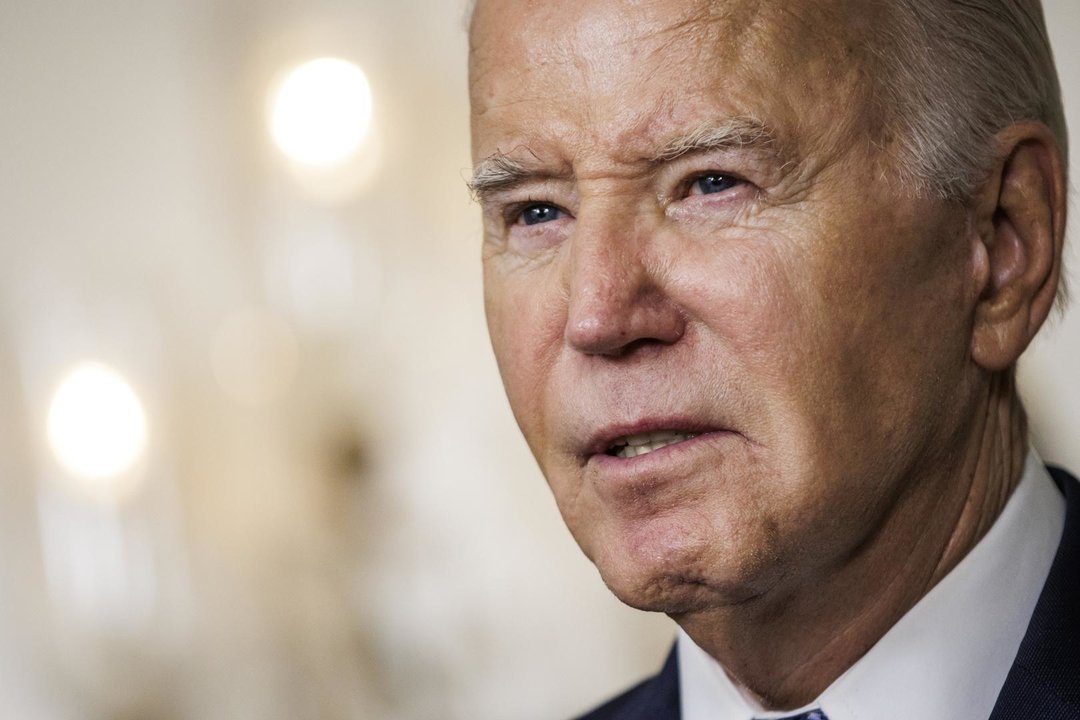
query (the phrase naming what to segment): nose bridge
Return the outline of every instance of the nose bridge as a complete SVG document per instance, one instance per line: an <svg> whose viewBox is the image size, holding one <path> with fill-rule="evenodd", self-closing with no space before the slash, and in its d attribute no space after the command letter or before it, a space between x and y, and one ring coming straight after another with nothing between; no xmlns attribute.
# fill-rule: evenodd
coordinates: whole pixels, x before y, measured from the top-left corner
<svg viewBox="0 0 1080 720"><path fill-rule="evenodd" d="M604 305L618 306L629 302L644 280L646 260L643 256L638 224L628 211L622 218L616 212L581 213L572 239L571 258L570 293L572 300L577 300L581 310L594 305L598 311Z"/></svg>
<svg viewBox="0 0 1080 720"><path fill-rule="evenodd" d="M595 202L588 205L582 202L571 241L566 285L568 304L565 334L567 344L576 350L591 354L619 354L636 341L651 340L665 343L672 342L682 334L681 319L667 296L657 265L653 242L658 228L646 211L618 202Z"/></svg>

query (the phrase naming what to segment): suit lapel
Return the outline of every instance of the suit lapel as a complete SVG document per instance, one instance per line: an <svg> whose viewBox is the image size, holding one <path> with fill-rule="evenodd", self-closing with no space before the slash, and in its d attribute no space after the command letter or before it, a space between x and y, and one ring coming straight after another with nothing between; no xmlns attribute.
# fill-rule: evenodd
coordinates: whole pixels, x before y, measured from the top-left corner
<svg viewBox="0 0 1080 720"><path fill-rule="evenodd" d="M1050 468L1051 474L1066 496L1067 512L1063 535L1046 583L1038 601L1016 659L1003 687L990 720L1080 720L1080 484L1069 474L1056 468Z"/></svg>
<svg viewBox="0 0 1080 720"><path fill-rule="evenodd" d="M656 675L579 719L580 720L679 720L681 716L677 654L673 646L661 671Z"/></svg>
<svg viewBox="0 0 1080 720"><path fill-rule="evenodd" d="M648 693L637 714L632 716L634 720L679 720L681 713L679 689L679 676L676 649L673 647L660 673L647 683Z"/></svg>

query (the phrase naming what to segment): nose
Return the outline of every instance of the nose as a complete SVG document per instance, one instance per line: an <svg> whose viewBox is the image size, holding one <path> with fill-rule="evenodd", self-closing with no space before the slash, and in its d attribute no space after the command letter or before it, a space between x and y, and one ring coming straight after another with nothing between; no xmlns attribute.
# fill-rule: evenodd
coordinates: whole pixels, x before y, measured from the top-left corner
<svg viewBox="0 0 1080 720"><path fill-rule="evenodd" d="M685 316L666 290L670 277L651 243L650 232L631 222L625 225L603 221L584 222L579 216L570 249L566 281L568 301L565 341L568 346L582 353L593 355L620 356L644 345L671 345L685 333Z"/></svg>

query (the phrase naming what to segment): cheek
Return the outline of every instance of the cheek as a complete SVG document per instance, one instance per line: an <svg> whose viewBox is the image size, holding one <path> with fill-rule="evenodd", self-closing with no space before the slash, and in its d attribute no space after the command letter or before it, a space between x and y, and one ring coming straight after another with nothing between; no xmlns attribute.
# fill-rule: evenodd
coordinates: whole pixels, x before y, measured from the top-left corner
<svg viewBox="0 0 1080 720"><path fill-rule="evenodd" d="M906 224L895 218L884 228L871 227L835 255L822 257L808 273L807 314L803 322L814 323L819 331L807 338L819 363L814 369L819 380L827 383L846 410L874 421L867 427L881 430L919 411L927 402L939 402L949 383L955 381L962 369L968 345L964 306L965 282L963 242L947 220L896 232Z"/></svg>
<svg viewBox="0 0 1080 720"><path fill-rule="evenodd" d="M805 331L805 319L800 317L806 304L798 285L799 268L803 264L788 242L783 239L756 234L746 240L734 239L722 247L704 247L691 252L683 251L683 274L678 285L682 288L678 302L704 326L707 333L740 377L752 379L755 386L770 385L789 376L788 359L800 355L798 334Z"/></svg>
<svg viewBox="0 0 1080 720"><path fill-rule="evenodd" d="M562 345L564 308L558 294L551 291L556 285L543 276L509 275L485 267L485 308L490 337L508 399L515 417L534 453L541 451L543 428L546 421L545 393L550 381L555 359Z"/></svg>
<svg viewBox="0 0 1080 720"><path fill-rule="evenodd" d="M874 477L873 458L897 458L923 439L902 436L903 428L927 428L937 421L934 409L962 369L966 343L956 307L963 294L962 274L948 269L957 264L949 251L935 251L924 237L935 237L944 245L953 241L940 225L899 238L894 232L903 223L891 219L879 233L873 223L829 228L814 237L794 226L771 232L758 229L720 245L686 254L682 301L692 308L724 362L723 382L736 383L753 406L745 421L754 440L760 444L778 478L785 478L781 494L801 485L809 503L844 493L844 478Z"/></svg>

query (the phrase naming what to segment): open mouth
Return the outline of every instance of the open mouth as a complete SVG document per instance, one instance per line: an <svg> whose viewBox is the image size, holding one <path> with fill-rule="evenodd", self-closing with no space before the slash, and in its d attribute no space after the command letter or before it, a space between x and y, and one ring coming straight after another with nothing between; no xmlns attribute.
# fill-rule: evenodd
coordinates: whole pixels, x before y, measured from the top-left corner
<svg viewBox="0 0 1080 720"><path fill-rule="evenodd" d="M665 447L689 440L700 434L668 430L626 436L615 439L605 452L610 456L622 458L631 458L650 453Z"/></svg>

